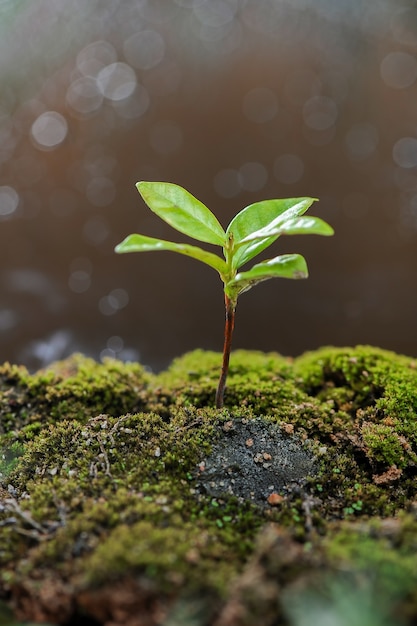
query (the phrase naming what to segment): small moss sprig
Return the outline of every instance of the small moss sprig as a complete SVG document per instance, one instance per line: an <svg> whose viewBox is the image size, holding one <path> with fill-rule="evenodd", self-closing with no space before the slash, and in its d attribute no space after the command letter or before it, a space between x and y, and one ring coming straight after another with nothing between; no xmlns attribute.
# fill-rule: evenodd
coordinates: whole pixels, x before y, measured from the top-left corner
<svg viewBox="0 0 417 626"><path fill-rule="evenodd" d="M224 400L224 394L228 372L237 301L239 296L264 280L277 277L300 279L309 276L305 259L300 254L286 254L259 262L246 271L238 270L283 235L315 234L328 236L334 234L331 226L318 217L303 216L316 199L307 197L265 200L251 204L239 212L232 220L225 231L213 213L202 203L182 187L171 183L161 182L139 182L136 186L144 201L153 212L178 231L199 241L219 246L223 249L224 260L218 255L193 245L168 241L132 233L114 248L117 253L156 251L173 251L199 260L217 271L223 283L226 315L222 367L216 395L216 408L222 408Z"/></svg>

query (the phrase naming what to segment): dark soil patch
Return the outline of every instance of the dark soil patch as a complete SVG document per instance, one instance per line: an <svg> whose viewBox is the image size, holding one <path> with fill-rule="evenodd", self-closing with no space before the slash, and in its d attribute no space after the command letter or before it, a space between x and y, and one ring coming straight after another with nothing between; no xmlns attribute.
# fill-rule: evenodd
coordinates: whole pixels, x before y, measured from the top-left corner
<svg viewBox="0 0 417 626"><path fill-rule="evenodd" d="M289 492L294 482L298 486L317 473L318 467L313 454L306 449L306 444L296 437L285 435L280 427L261 418L235 419L225 422L221 427L222 437L213 447L211 454L198 465L197 485L202 491L214 497L235 496L242 502L248 501L261 506L268 505L268 499L274 501L271 495Z"/></svg>

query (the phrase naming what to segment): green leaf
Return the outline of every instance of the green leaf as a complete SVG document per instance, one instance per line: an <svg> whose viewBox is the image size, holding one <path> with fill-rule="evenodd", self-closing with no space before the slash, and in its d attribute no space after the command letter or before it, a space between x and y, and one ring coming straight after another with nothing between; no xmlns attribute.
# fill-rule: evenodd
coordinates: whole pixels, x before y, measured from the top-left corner
<svg viewBox="0 0 417 626"><path fill-rule="evenodd" d="M277 223L283 220L283 214L288 219L303 215L316 199L307 197L300 198L280 199L275 199L257 202L246 207L235 216L230 223L226 231L226 240L232 238L234 246L239 248L233 255L232 264L235 269L241 266L258 254L274 242L280 234L259 238L252 239L246 245L241 244L247 237L268 227L273 230Z"/></svg>
<svg viewBox="0 0 417 626"><path fill-rule="evenodd" d="M145 252L152 251L171 251L191 257L202 262L218 271L222 277L227 271L226 263L218 256L195 246L167 241L154 238L138 234L131 234L115 247L115 253Z"/></svg>
<svg viewBox="0 0 417 626"><path fill-rule="evenodd" d="M285 254L259 263L255 265L248 271L238 273L235 278L227 283L226 288L228 295L235 299L241 294L261 282L273 278L281 278L300 279L308 277L308 271L306 262L303 256L296 254Z"/></svg>
<svg viewBox="0 0 417 626"><path fill-rule="evenodd" d="M175 229L197 240L217 245L224 246L226 240L224 230L215 216L207 207L182 187L171 183L159 182L139 182L136 186L143 199L153 212Z"/></svg>
<svg viewBox="0 0 417 626"><path fill-rule="evenodd" d="M288 235L313 234L329 236L334 234L333 228L322 219L312 216L306 216L286 219L273 226L269 225L262 229L254 232L246 237L237 244L239 246L248 242L269 237L277 237L283 234Z"/></svg>

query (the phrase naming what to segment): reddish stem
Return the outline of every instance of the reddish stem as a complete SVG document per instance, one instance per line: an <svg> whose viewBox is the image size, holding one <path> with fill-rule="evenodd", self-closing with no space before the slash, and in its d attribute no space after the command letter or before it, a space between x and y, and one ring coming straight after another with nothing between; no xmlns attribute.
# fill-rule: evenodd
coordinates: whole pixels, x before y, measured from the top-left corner
<svg viewBox="0 0 417 626"><path fill-rule="evenodd" d="M223 356L222 368L217 390L216 395L216 408L221 409L224 403L224 395L226 383L229 367L229 363L231 348L235 317L236 302L233 302L225 293L225 307L226 313L224 339Z"/></svg>

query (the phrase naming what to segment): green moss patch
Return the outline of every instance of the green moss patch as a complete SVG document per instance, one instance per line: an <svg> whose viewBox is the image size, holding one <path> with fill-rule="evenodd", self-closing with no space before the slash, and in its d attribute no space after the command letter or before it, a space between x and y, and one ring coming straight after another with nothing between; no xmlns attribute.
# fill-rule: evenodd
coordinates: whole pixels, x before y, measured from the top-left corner
<svg viewBox="0 0 417 626"><path fill-rule="evenodd" d="M362 345L356 348L326 348L289 360L278 355L239 351L233 353L223 411L212 408L221 359L220 354L197 351L176 360L167 371L155 376L136 364L124 364L109 360L100 365L79 355L32 375L23 368L7 365L0 367L0 593L23 618L59 624L77 623L84 615L100 623L129 624L129 614L141 610L150 624L171 624L181 615L193 616L195 626L225 626L251 624L302 624L291 603L294 592L317 608L330 598L337 607L338 591L327 585L341 571L349 571L348 587L354 596L364 579L372 593L383 592L390 599L384 615L389 620L394 605L407 623L417 616L416 573L417 528L414 513L417 496L417 444L416 440L417 372L413 359ZM373 574L391 568L398 573L396 586L386 577Z"/></svg>
<svg viewBox="0 0 417 626"><path fill-rule="evenodd" d="M38 433L46 424L65 419L84 421L93 416L103 413L118 415L143 409L146 405L146 390L151 377L140 364L124 364L108 358L101 364L80 355L75 355L69 359L53 364L48 368L31 376L24 367L7 364L0 366L0 446L3 438L9 441L18 440L23 441Z"/></svg>

